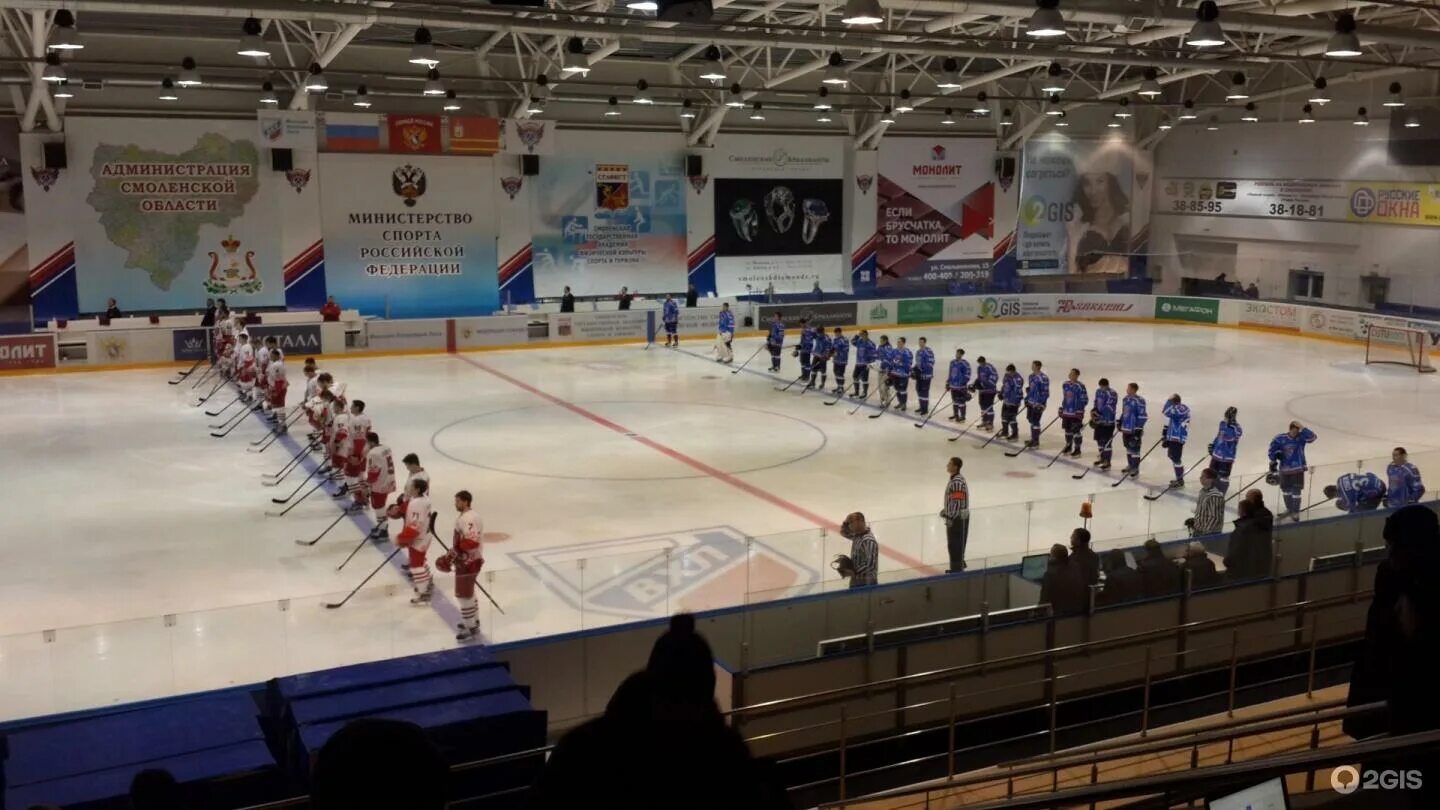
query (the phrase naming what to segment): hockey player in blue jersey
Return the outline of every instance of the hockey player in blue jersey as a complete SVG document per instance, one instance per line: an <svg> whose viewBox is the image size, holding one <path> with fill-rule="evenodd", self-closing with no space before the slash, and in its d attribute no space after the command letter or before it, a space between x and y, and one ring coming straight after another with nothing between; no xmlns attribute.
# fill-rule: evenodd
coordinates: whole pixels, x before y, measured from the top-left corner
<svg viewBox="0 0 1440 810"><path fill-rule="evenodd" d="M1140 461L1142 457L1143 433L1148 417L1146 401L1138 392L1139 388L1138 384L1133 382L1127 385L1127 394L1123 400L1119 424L1127 457L1127 466L1122 471L1122 475L1138 477Z"/></svg>
<svg viewBox="0 0 1440 810"><path fill-rule="evenodd" d="M1396 508L1418 502L1426 491L1418 468L1408 462L1408 455L1405 447L1396 447L1392 452L1392 462L1387 467L1386 473L1388 485L1387 507Z"/></svg>
<svg viewBox="0 0 1440 810"><path fill-rule="evenodd" d="M907 348L906 338L902 336L897 339L897 343L891 355L890 384L893 389L896 409L902 411L906 410L908 390L908 383L913 367L913 356L911 350Z"/></svg>
<svg viewBox="0 0 1440 810"><path fill-rule="evenodd" d="M928 414L930 389L934 373L935 363L935 356L933 350L928 347L926 338L922 336L918 340L918 348L915 354L915 363L913 375L915 379L918 404L917 413L923 416Z"/></svg>
<svg viewBox="0 0 1440 810"><path fill-rule="evenodd" d="M1340 476L1335 485L1324 486L1323 492L1326 498L1335 500L1337 508L1344 512L1371 511L1377 509L1387 499L1387 486L1373 473L1347 473Z"/></svg>
<svg viewBox="0 0 1440 810"><path fill-rule="evenodd" d="M678 335L679 303L673 299L673 294L667 294L662 311L662 318L666 335L666 348L678 347Z"/></svg>
<svg viewBox="0 0 1440 810"><path fill-rule="evenodd" d="M1307 466L1305 447L1316 440L1316 434L1295 421L1289 424L1288 432L1277 435L1270 444L1267 454L1269 461L1269 472L1265 483L1279 486L1286 506L1286 512L1281 518L1288 516L1298 523Z"/></svg>
<svg viewBox="0 0 1440 810"><path fill-rule="evenodd" d="M843 397L850 348L851 344L843 334L841 327L835 327L831 341L832 362L836 382L836 386L832 393Z"/></svg>
<svg viewBox="0 0 1440 810"><path fill-rule="evenodd" d="M1172 463L1175 476L1168 486L1172 488L1184 487L1184 476L1185 466L1183 462L1184 445L1188 439L1188 427L1191 416L1189 407L1182 403L1180 395L1176 392L1162 407L1162 413L1168 419L1164 437L1168 455Z"/></svg>
<svg viewBox="0 0 1440 810"><path fill-rule="evenodd" d="M1018 372L1014 364L1007 364L1001 384L1000 396L1001 402L1001 422L999 432L1004 439L1018 439L1018 411L1024 397L1023 392L1023 378Z"/></svg>
<svg viewBox="0 0 1440 810"><path fill-rule="evenodd" d="M1038 447L1041 430L1041 422L1048 399L1050 386L1048 376L1042 370L1041 361L1032 361L1031 373L1027 381L1025 400L1027 419L1030 429L1030 438L1025 447Z"/></svg>
<svg viewBox="0 0 1440 810"><path fill-rule="evenodd" d="M971 387L977 394L982 413L981 431L988 431L994 430L994 402L998 391L999 379L999 373L995 366L987 361L983 355L977 358L976 377Z"/></svg>
<svg viewBox="0 0 1440 810"><path fill-rule="evenodd" d="M736 325L734 313L729 309L729 303L725 301L722 305L717 324L717 362L729 364L733 362L733 350L732 345Z"/></svg>
<svg viewBox="0 0 1440 810"><path fill-rule="evenodd" d="M853 395L857 398L863 399L868 398L871 365L877 362L878 355L876 345L869 337L868 330L862 329L852 341L852 345L856 352L856 361L853 376Z"/></svg>
<svg viewBox="0 0 1440 810"><path fill-rule="evenodd" d="M965 350L957 348L954 360L950 361L947 379L947 387L950 392L952 403L952 414L949 421L962 422L966 420L966 406L971 395L968 389L971 375L971 369L969 363L964 359Z"/></svg>
<svg viewBox="0 0 1440 810"><path fill-rule="evenodd" d="M1094 465L1101 470L1110 470L1113 449L1113 440L1115 435L1118 403L1118 392L1110 386L1108 378L1101 377L1095 392L1094 406L1091 411L1091 426L1093 430L1093 437L1098 445L1099 455Z"/></svg>
<svg viewBox="0 0 1440 810"><path fill-rule="evenodd" d="M792 352L792 356L799 358L801 369L800 379L807 381L811 380L812 356L816 331L811 325L808 317L800 318L801 332L798 345Z"/></svg>
<svg viewBox="0 0 1440 810"><path fill-rule="evenodd" d="M1061 423L1065 438L1063 454L1074 457L1080 456L1083 442L1082 428L1089 399L1087 389L1080 380L1080 371L1072 367L1067 376L1067 380L1062 385L1062 395L1060 409Z"/></svg>
<svg viewBox="0 0 1440 810"><path fill-rule="evenodd" d="M1222 494L1227 492L1230 484L1230 476L1236 456L1239 441L1243 434L1243 430L1236 420L1238 412L1233 405L1225 410L1224 420L1220 422L1216 435L1209 447L1211 459L1210 467L1216 474L1216 486Z"/></svg>
<svg viewBox="0 0 1440 810"><path fill-rule="evenodd" d="M816 327L812 347L812 365L810 371L810 378L806 385L806 390L818 387L823 390L826 382L828 363L832 353L831 342L823 327Z"/></svg>
<svg viewBox="0 0 1440 810"><path fill-rule="evenodd" d="M781 315L777 312L773 316L769 329L769 333L767 337L767 347L771 356L771 366L770 371L773 373L781 371L781 358L785 333L785 327Z"/></svg>

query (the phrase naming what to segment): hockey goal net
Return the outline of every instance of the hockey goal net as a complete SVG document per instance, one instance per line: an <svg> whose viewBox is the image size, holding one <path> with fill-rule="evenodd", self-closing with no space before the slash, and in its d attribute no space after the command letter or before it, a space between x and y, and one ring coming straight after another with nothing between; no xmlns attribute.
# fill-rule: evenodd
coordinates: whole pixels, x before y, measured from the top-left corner
<svg viewBox="0 0 1440 810"><path fill-rule="evenodd" d="M1395 364L1409 367L1423 373L1436 371L1429 358L1429 335L1423 330L1370 324L1366 333L1366 364Z"/></svg>

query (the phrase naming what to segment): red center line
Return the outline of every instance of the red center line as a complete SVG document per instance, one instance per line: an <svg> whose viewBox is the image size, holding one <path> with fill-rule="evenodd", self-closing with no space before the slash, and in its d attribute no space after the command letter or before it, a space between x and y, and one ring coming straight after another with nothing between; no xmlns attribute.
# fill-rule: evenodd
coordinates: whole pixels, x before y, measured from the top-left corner
<svg viewBox="0 0 1440 810"><path fill-rule="evenodd" d="M698 471L709 477L733 487L824 529L839 532L840 526L836 523L688 455L637 433L582 407L550 394L501 371L466 356L456 354L456 358L546 401L637 442ZM910 556L882 545L881 553L908 567L933 571L933 568Z"/></svg>

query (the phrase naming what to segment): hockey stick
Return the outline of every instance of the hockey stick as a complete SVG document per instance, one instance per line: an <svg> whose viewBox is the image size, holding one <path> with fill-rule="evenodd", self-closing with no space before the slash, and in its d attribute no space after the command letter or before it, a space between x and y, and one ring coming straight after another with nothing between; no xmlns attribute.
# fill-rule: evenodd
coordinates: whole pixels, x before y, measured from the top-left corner
<svg viewBox="0 0 1440 810"><path fill-rule="evenodd" d="M981 445L979 449L983 449L1004 433L1005 425L1003 419L1002 420L1000 430L992 434L989 439Z"/></svg>
<svg viewBox="0 0 1440 810"><path fill-rule="evenodd" d="M845 395L845 387L843 379L840 385L839 393L833 398L835 399L825 401L824 404L828 406L832 406L838 403Z"/></svg>
<svg viewBox="0 0 1440 810"><path fill-rule="evenodd" d="M1128 478L1134 477L1138 477L1138 467L1150 453L1164 442L1163 436L1145 452L1135 464L1136 471L1122 474L1118 480L1110 486L1113 488L1117 487Z"/></svg>
<svg viewBox="0 0 1440 810"><path fill-rule="evenodd" d="M398 554L405 547L397 546L360 584L338 603L323 603L323 606L328 609L337 609L343 606L355 595Z"/></svg>
<svg viewBox="0 0 1440 810"><path fill-rule="evenodd" d="M923 421L914 425L918 429L923 429L928 423L936 412L942 409L946 398L950 395L948 388L937 401L935 407L928 411Z"/></svg>
<svg viewBox="0 0 1440 810"><path fill-rule="evenodd" d="M1335 499L1324 498L1316 502L1303 508L1296 512L1287 512L1275 517L1275 520L1278 521L1293 517L1298 519L1299 515L1303 514L1316 507L1328 503L1332 503Z"/></svg>
<svg viewBox="0 0 1440 810"><path fill-rule="evenodd" d="M212 387L208 393L200 397L196 402L192 404L192 407L198 407L206 402L218 392L225 384L228 381L223 377Z"/></svg>
<svg viewBox="0 0 1440 810"><path fill-rule="evenodd" d="M1175 484L1170 484L1160 491L1151 495L1142 496L1148 501L1154 501L1159 499L1172 490L1178 488ZM1208 455L1200 459L1183 473L1181 479L1183 482L1183 477L1190 474L1201 463L1209 459Z"/></svg>
<svg viewBox="0 0 1440 810"><path fill-rule="evenodd" d="M863 397L859 397L856 406L848 414L853 416L861 408L868 399L872 392L869 386L868 377L865 382L866 391ZM881 389L878 384L874 390L877 392Z"/></svg>
<svg viewBox="0 0 1440 810"><path fill-rule="evenodd" d="M218 364L212 363L205 373L196 379L191 385L192 388L196 388L205 382L212 376L216 374L219 369Z"/></svg>
<svg viewBox="0 0 1440 810"><path fill-rule="evenodd" d="M969 431L983 422L983 416L979 420L967 426L958 434L946 440L952 442L957 441L969 432Z"/></svg>
<svg viewBox="0 0 1440 810"><path fill-rule="evenodd" d="M264 486L275 486L297 468L307 455L317 449L318 445L311 443L303 448L294 456L278 471L274 473L262 473L262 477L270 479L262 482Z"/></svg>
<svg viewBox="0 0 1440 810"><path fill-rule="evenodd" d="M767 348L767 344L762 344L740 367L736 368L731 371L732 375L740 373L740 371L744 370L754 358Z"/></svg>
<svg viewBox="0 0 1440 810"><path fill-rule="evenodd" d="M247 448L247 452L262 453L269 449L281 435L285 434L298 420L299 411L281 423L276 424L268 435L252 443L250 448ZM256 445L263 445L257 449Z"/></svg>
<svg viewBox="0 0 1440 810"><path fill-rule="evenodd" d="M324 530L314 538L308 541L300 540L294 541L297 545L309 547L313 546L346 517L351 513L347 510L342 510L335 520ZM369 534L365 538L369 540Z"/></svg>
<svg viewBox="0 0 1440 810"><path fill-rule="evenodd" d="M1054 418L1041 429L1040 434L1035 437L1032 441L1024 443L1020 449L1013 453L1007 452L1005 455L1012 458L1018 456L1027 450L1038 445L1039 436L1042 436L1054 423L1061 418L1058 414Z"/></svg>
<svg viewBox="0 0 1440 810"><path fill-rule="evenodd" d="M479 571L474 575L476 578L474 583L475 587L483 593L491 604L503 615L505 615L505 611L479 581ZM434 519L435 515L432 514L432 520L430 528L430 532L432 536L441 546L447 554L453 554L451 550L444 542L434 530Z"/></svg>
<svg viewBox="0 0 1440 810"><path fill-rule="evenodd" d="M1087 476L1090 471L1096 467L1093 465L1084 469L1081 474L1072 476L1072 479L1079 480ZM1102 454L1110 449L1113 444L1113 440L1114 436L1112 435L1109 441L1099 448L1099 452Z"/></svg>
<svg viewBox="0 0 1440 810"><path fill-rule="evenodd" d="M292 493L284 498L272 498L272 503L281 504L289 502L297 493L323 469L323 466L317 466L296 488Z"/></svg>
<svg viewBox="0 0 1440 810"><path fill-rule="evenodd" d="M784 393L783 392L787 391L797 383L803 379L805 379L805 375L803 373L788 384L782 387L777 387L773 390Z"/></svg>
<svg viewBox="0 0 1440 810"><path fill-rule="evenodd" d="M1269 473L1268 469L1267 472L1261 474L1251 481L1237 489L1236 493L1227 497L1225 501L1226 504L1243 493L1249 490L1250 487L1264 479Z"/></svg>
<svg viewBox="0 0 1440 810"><path fill-rule="evenodd" d="M199 367L207 358L203 357L194 363L190 369L180 373L176 379L168 381L168 385L177 385L188 377L199 368Z"/></svg>
<svg viewBox="0 0 1440 810"><path fill-rule="evenodd" d="M276 513L266 510L266 517L282 517L306 499L317 490L321 488L325 482L323 480L318 482L309 490L280 512Z"/></svg>
<svg viewBox="0 0 1440 810"><path fill-rule="evenodd" d="M211 432L210 435L213 438L223 438L227 436L245 421L243 417L246 415L246 412L241 412L240 417L235 419L221 432Z"/></svg>
<svg viewBox="0 0 1440 810"><path fill-rule="evenodd" d="M883 415L889 407L892 402L896 399L896 393L891 386L891 393L884 398L875 414L869 415L869 419L876 419Z"/></svg>
<svg viewBox="0 0 1440 810"><path fill-rule="evenodd" d="M209 411L205 411L205 415L211 417L218 417L241 400L241 395L237 393L236 397L230 401L227 405L213 412Z"/></svg>
<svg viewBox="0 0 1440 810"><path fill-rule="evenodd" d="M336 569L337 572L343 569L358 553L363 548L377 539L374 535L368 533ZM348 514L348 511L343 511L342 517Z"/></svg>

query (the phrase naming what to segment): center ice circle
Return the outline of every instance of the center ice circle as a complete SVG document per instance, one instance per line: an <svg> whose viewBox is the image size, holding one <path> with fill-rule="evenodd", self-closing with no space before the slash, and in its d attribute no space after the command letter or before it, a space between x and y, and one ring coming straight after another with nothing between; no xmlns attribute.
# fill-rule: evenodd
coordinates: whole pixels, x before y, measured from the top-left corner
<svg viewBox="0 0 1440 810"><path fill-rule="evenodd" d="M708 475L658 448L664 448L730 475L752 473L800 462L822 451L828 439L823 429L788 414L718 403L638 401L594 401L573 403L610 424L602 424L565 408L544 404L493 411L460 419L434 432L431 447L450 460L473 467L531 477L577 480L651 481L704 478Z"/></svg>

